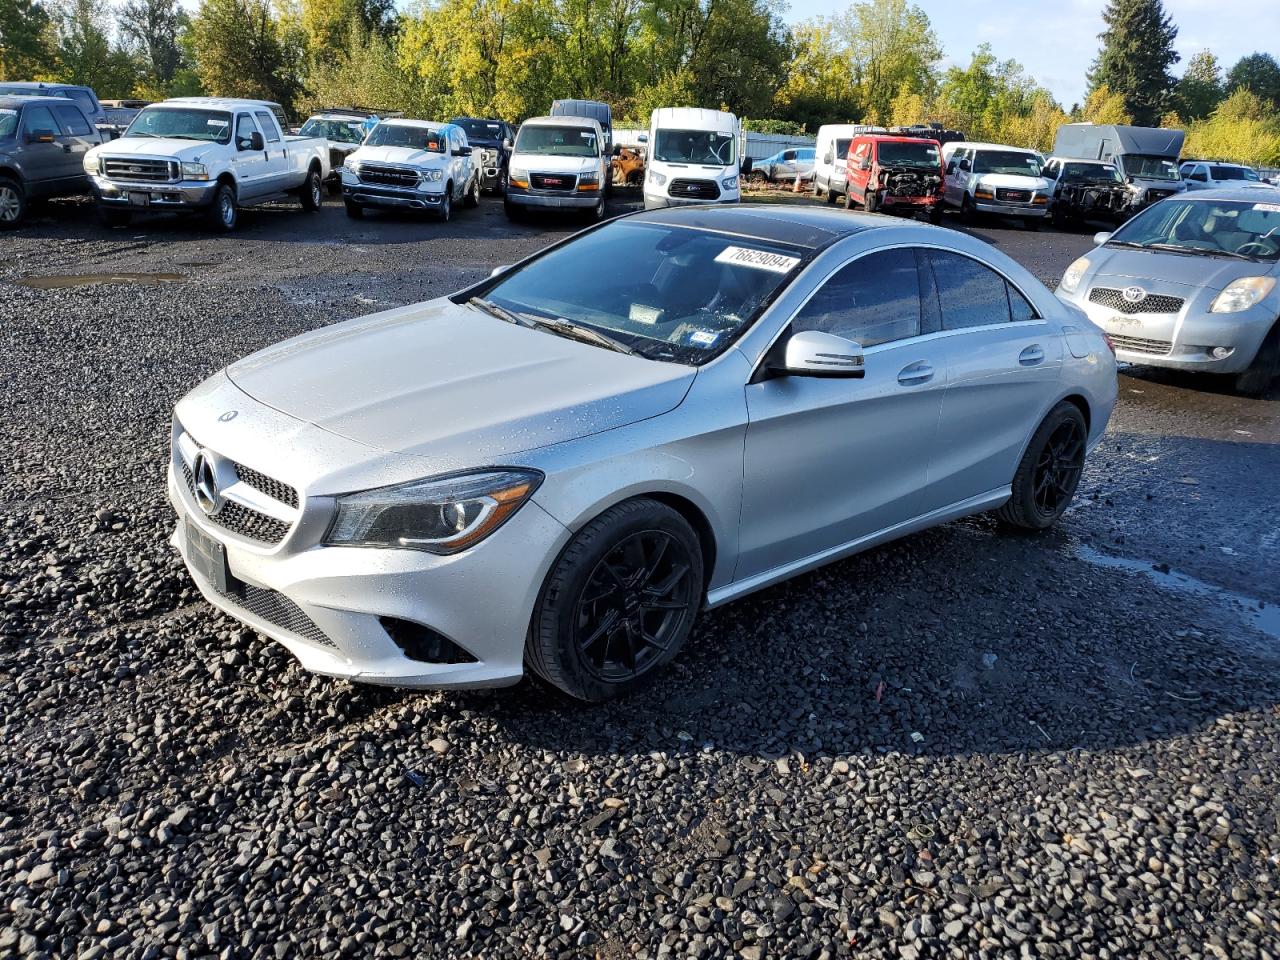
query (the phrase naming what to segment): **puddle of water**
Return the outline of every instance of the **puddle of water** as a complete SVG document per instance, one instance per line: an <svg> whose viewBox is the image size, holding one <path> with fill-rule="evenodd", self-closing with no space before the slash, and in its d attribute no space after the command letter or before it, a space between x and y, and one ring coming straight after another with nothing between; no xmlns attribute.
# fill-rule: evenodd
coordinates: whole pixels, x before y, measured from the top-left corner
<svg viewBox="0 0 1280 960"><path fill-rule="evenodd" d="M1280 641L1280 606L1266 604L1256 599L1212 585L1175 570L1156 569L1150 562L1106 554L1084 545L1078 545L1074 551L1080 559L1097 566L1144 575L1159 586L1172 591L1216 600L1236 605L1242 618L1261 632Z"/></svg>
<svg viewBox="0 0 1280 960"><path fill-rule="evenodd" d="M158 285L187 281L187 276L173 273L131 273L125 272L107 274L52 275L29 277L17 280L16 283L31 288L43 290L59 289L96 284L121 284Z"/></svg>

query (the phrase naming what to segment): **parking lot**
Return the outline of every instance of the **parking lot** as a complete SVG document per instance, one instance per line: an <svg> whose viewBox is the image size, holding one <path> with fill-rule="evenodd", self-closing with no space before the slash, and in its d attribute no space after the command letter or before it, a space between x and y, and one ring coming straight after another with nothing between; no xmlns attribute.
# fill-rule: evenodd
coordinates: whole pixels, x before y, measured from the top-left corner
<svg viewBox="0 0 1280 960"><path fill-rule="evenodd" d="M1280 957L1280 480L1280 385L1260 400L1236 396L1221 382L1135 367L1121 372L1119 406L1064 524L1041 536L1010 536L985 517L950 524L824 568L705 615L678 661L643 695L604 707L573 706L533 682L488 693L412 693L354 685L305 674L285 651L205 605L172 552L164 479L172 404L199 380L240 355L322 324L451 292L579 227L573 220L508 222L495 198L443 225L406 214L349 219L332 198L317 215L284 206L245 211L237 234L212 235L190 220L152 220L108 233L81 201L54 202L25 229L0 236L0 523L0 956L365 957ZM1089 232L1029 231L989 222L971 229L1050 283L1091 244Z"/></svg>

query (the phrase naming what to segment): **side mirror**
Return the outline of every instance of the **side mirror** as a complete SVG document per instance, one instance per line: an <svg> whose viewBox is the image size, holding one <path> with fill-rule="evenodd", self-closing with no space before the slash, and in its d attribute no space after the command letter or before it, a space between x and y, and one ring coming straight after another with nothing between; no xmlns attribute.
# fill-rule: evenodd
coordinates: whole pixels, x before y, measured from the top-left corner
<svg viewBox="0 0 1280 960"><path fill-rule="evenodd" d="M27 132L27 142L38 143L51 143L55 142L55 136L52 131L45 129L38 129Z"/></svg>
<svg viewBox="0 0 1280 960"><path fill-rule="evenodd" d="M509 138L504 138L502 142L503 148L508 151L512 150L513 146L513 141Z"/></svg>
<svg viewBox="0 0 1280 960"><path fill-rule="evenodd" d="M254 131L246 141L242 139L238 141L238 149L242 150L259 151L264 150L265 142L263 136L260 131Z"/></svg>
<svg viewBox="0 0 1280 960"><path fill-rule="evenodd" d="M786 375L835 378L861 378L865 376L863 348L858 343L836 335L818 331L802 331L791 335L786 343L782 370Z"/></svg>
<svg viewBox="0 0 1280 960"><path fill-rule="evenodd" d="M743 157L740 162L740 174L745 176L751 173L753 169L753 160L749 157Z"/></svg>
<svg viewBox="0 0 1280 960"><path fill-rule="evenodd" d="M834 156L833 152L827 152L823 158L823 164L828 165L832 164L834 160Z"/></svg>
<svg viewBox="0 0 1280 960"><path fill-rule="evenodd" d="M499 265L493 268L489 276L492 279L507 271L511 268L511 265Z"/></svg>
<svg viewBox="0 0 1280 960"><path fill-rule="evenodd" d="M965 172L971 172L972 166L969 160L967 158L959 160L959 169Z"/></svg>
<svg viewBox="0 0 1280 960"><path fill-rule="evenodd" d="M953 160L947 164L945 172L948 175L952 175L956 172L957 168L957 163Z"/></svg>
<svg viewBox="0 0 1280 960"><path fill-rule="evenodd" d="M872 163L869 158L864 158L859 165L859 169L863 171L867 171L871 169Z"/></svg>
<svg viewBox="0 0 1280 960"><path fill-rule="evenodd" d="M1093 237L1093 242L1095 246L1101 246L1111 239L1113 234L1110 232L1097 232Z"/></svg>

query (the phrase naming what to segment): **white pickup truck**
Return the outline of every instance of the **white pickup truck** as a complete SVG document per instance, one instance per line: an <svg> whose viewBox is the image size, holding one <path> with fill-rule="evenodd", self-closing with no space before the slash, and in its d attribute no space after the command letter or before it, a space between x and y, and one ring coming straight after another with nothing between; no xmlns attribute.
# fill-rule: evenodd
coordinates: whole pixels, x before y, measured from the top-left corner
<svg viewBox="0 0 1280 960"><path fill-rule="evenodd" d="M122 137L87 151L84 162L103 222L109 226L126 226L134 213L201 211L215 230L228 231L236 228L239 208L295 195L307 211L317 211L322 203L324 181L331 169L326 141L320 138L284 135L272 103L258 100L191 97L165 101L142 109Z"/></svg>

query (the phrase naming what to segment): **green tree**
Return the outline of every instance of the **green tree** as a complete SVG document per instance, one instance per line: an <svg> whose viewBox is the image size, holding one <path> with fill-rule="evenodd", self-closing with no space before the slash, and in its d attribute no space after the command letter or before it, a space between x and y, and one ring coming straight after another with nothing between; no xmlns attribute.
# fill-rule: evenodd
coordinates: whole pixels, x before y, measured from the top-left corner
<svg viewBox="0 0 1280 960"><path fill-rule="evenodd" d="M1280 120L1272 103L1242 86L1223 101L1208 120L1190 126L1184 149L1187 154L1221 159L1254 165L1271 166L1280 165Z"/></svg>
<svg viewBox="0 0 1280 960"><path fill-rule="evenodd" d="M353 20L359 23L367 35L375 33L389 34L392 26L392 0L300 0L294 13L301 29L305 32L307 49L313 59L328 60L351 51L342 49L349 36L349 25Z"/></svg>
<svg viewBox="0 0 1280 960"><path fill-rule="evenodd" d="M971 139L999 140L1001 133L1011 118L1031 113L1037 93L1043 93L1025 73L1021 65L1012 60L999 61L988 44L981 44L965 69L953 65L943 76L933 108L936 119L948 125L965 131Z"/></svg>
<svg viewBox="0 0 1280 960"><path fill-rule="evenodd" d="M1098 124L1128 125L1134 121L1128 112L1123 96L1110 90L1109 86L1101 85L1092 90L1081 110L1081 120Z"/></svg>
<svg viewBox="0 0 1280 960"><path fill-rule="evenodd" d="M197 74L204 89L212 95L264 98L278 101L289 107L300 87L300 65L277 20L266 0L202 0L190 30L190 46L194 56Z"/></svg>
<svg viewBox="0 0 1280 960"><path fill-rule="evenodd" d="M1226 89L1231 90L1242 88L1271 103L1280 109L1280 66L1272 55L1261 53L1255 53L1242 58L1230 68L1226 80Z"/></svg>
<svg viewBox="0 0 1280 960"><path fill-rule="evenodd" d="M870 0L854 4L837 19L837 29L845 44L845 50L866 119L884 120L891 114L893 102L903 91L929 95L935 83L934 65L941 57L942 51L927 15L917 6L907 4L906 0Z"/></svg>
<svg viewBox="0 0 1280 960"><path fill-rule="evenodd" d="M25 80L34 78L51 67L53 56L48 40L52 21L44 6L34 0L0 0L0 80Z"/></svg>
<svg viewBox="0 0 1280 960"><path fill-rule="evenodd" d="M1089 75L1090 91L1104 85L1123 98L1127 111L1138 125L1154 125L1167 107L1174 84L1169 68L1180 59L1173 46L1178 30L1166 13L1161 0L1110 0L1102 15L1107 28L1100 36L1102 47Z"/></svg>
<svg viewBox="0 0 1280 960"><path fill-rule="evenodd" d="M178 72L184 65L184 52L179 42L179 34L190 23L177 0L130 0L118 10L120 28L123 35L134 47L145 75L143 81L148 92L165 96L173 85Z"/></svg>
<svg viewBox="0 0 1280 960"><path fill-rule="evenodd" d="M779 118L798 122L812 130L827 122L861 120L862 113L853 76L852 66L837 35L835 26L829 19L817 18L794 26L791 33L790 58L784 81L774 98L774 112Z"/></svg>
<svg viewBox="0 0 1280 960"><path fill-rule="evenodd" d="M112 43L109 34L112 12L103 0L68 0L60 12L57 21L57 75L61 81L91 86L101 98L120 98L130 96L138 74L137 65L128 52Z"/></svg>
<svg viewBox="0 0 1280 960"><path fill-rule="evenodd" d="M1225 96L1221 71L1216 57L1210 50L1204 50L1192 56L1183 75L1175 88L1176 105L1180 116L1190 121L1202 119L1212 113Z"/></svg>
<svg viewBox="0 0 1280 960"><path fill-rule="evenodd" d="M368 28L360 17L354 17L348 22L346 36L333 59L318 62L309 79L304 105L308 108L339 105L356 105L385 110L415 110L427 104L416 80L401 65L392 39Z"/></svg>

